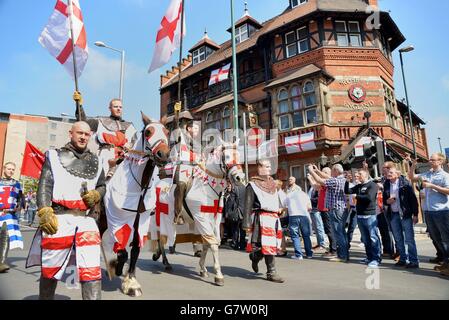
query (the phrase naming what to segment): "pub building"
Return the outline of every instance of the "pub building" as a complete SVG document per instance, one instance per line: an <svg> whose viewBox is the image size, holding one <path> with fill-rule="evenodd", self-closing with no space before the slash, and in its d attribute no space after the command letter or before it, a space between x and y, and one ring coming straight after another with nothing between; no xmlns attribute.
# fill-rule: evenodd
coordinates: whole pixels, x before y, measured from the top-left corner
<svg viewBox="0 0 449 320"><path fill-rule="evenodd" d="M393 53L406 40L388 12L381 11L376 0L283 0L287 8L282 13L264 22L260 22L245 9L243 16L236 22L236 43L238 70L239 127L242 128L242 115L250 106L257 117L258 127L268 130L274 128L278 130L278 178L285 180L291 175L296 177L298 185L307 190L306 167L310 162L327 166L337 162L349 165L361 140L369 134L380 137L385 141L388 155L396 161L400 161L413 150L407 106L395 97ZM201 129L216 128L225 136L225 130L233 128L233 109L232 76L223 81L210 85L211 73L226 69L232 61L232 49L231 40L218 45L206 34L189 50L190 54L182 62L182 87L184 112L188 111L197 119L201 119ZM178 88L178 68L174 67L161 76L161 115L168 115L169 125L173 126L174 105L177 100ZM428 149L424 122L416 114L412 113L417 155L421 159L428 159ZM313 140L312 147L302 148L303 136ZM369 125L365 116L370 111Z"/></svg>

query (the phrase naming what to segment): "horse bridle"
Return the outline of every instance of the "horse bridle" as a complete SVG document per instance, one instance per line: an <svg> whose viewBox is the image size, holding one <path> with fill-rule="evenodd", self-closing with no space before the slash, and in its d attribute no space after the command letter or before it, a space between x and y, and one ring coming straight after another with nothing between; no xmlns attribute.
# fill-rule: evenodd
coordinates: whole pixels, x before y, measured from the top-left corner
<svg viewBox="0 0 449 320"><path fill-rule="evenodd" d="M145 131L147 127L147 126L141 131L142 139L142 150L145 150L149 152L147 152L135 151L137 150L124 149L124 152L138 155L142 156L142 159L148 158L148 160L153 162L156 166L162 166L165 164L161 164L155 156L153 150L154 148L163 142L165 142L163 138L156 140L153 144L149 146L145 144L145 141L149 142L148 141L145 136ZM142 186L135 176L132 170L131 162L129 163L131 175L136 183L140 186L142 190L148 190L149 188L149 182L146 186ZM151 181L151 178L148 180Z"/></svg>

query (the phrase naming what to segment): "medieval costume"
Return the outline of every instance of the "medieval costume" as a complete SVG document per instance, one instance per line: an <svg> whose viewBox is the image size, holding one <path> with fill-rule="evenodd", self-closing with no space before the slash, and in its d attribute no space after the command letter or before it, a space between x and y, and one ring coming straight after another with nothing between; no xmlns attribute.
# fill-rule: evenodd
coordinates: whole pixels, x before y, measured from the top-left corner
<svg viewBox="0 0 449 320"><path fill-rule="evenodd" d="M81 120L87 122L95 134L95 140L98 145L98 155L101 167L103 168L106 178L110 178L114 174L115 166L111 167L109 161L112 160L116 160L116 164L119 164L123 159L123 149L126 147L130 148L134 143L136 130L131 122L124 121L121 117L109 116L110 117L87 118L85 114L82 106L80 107L81 113Z"/></svg>
<svg viewBox="0 0 449 320"><path fill-rule="evenodd" d="M16 213L20 208L20 199L22 192L20 182L14 179L1 178L0 181L0 273L6 272L10 267L6 264L6 260L9 249L13 249L18 248L23 249L23 241L19 226L18 218L17 218Z"/></svg>
<svg viewBox="0 0 449 320"><path fill-rule="evenodd" d="M251 230L250 243L250 258L252 261L252 267L254 272L258 273L258 262L264 258L267 266L267 279L274 282L283 282L283 279L277 275L275 267L275 258L277 251L281 249L282 233L282 229L279 217L279 199L275 181L270 177L257 176L252 178L246 189L244 214L243 221L243 228Z"/></svg>
<svg viewBox="0 0 449 320"><path fill-rule="evenodd" d="M90 208L99 203L105 192L104 173L99 163L98 157L87 149L81 152L70 143L61 149L48 151L41 175L37 195L37 201L39 210L40 226L35 235L27 261L27 267L41 265L41 273L39 299L54 299L57 281L61 279L68 266L76 265L78 278L81 283L83 299L88 300L101 299L100 234L95 219L90 214Z"/></svg>

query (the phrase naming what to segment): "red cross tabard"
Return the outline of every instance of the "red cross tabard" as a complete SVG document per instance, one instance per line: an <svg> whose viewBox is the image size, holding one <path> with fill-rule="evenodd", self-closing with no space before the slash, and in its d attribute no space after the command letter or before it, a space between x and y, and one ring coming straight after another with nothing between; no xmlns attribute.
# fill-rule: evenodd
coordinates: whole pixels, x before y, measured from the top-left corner
<svg viewBox="0 0 449 320"><path fill-rule="evenodd" d="M161 188L157 187L159 188L156 188L156 224L159 228L160 224L160 217L161 213L168 215L169 213L169 209L168 204L162 203L160 201L160 196Z"/></svg>
<svg viewBox="0 0 449 320"><path fill-rule="evenodd" d="M214 217L216 217L218 213L221 213L223 208L221 207L219 207L219 202L218 200L214 200L214 205L212 206L206 206L204 205L200 207L200 212L205 213L210 213L214 214Z"/></svg>

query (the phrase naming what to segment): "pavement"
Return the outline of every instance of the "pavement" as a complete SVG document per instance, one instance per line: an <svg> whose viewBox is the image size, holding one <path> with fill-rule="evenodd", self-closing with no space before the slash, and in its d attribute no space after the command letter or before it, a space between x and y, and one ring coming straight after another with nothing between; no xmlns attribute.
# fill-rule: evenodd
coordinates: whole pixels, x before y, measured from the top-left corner
<svg viewBox="0 0 449 320"><path fill-rule="evenodd" d="M193 257L192 246L188 244L177 245L175 254L166 255L173 267L172 273L166 273L160 261L154 262L148 244L142 251L137 267L137 278L143 288L143 295L138 298L132 298L124 295L120 290L121 280L115 277L111 282L107 277L103 263L102 298L108 300L309 300L313 299L336 300L346 299L367 300L449 300L449 277L442 276L433 270L434 265L427 262L436 254L432 244L426 233L417 233L416 238L422 268L415 270L394 267L394 261L386 258L378 269L370 269L360 263L364 256L364 250L359 240L360 236L356 229L351 249L351 259L349 263L331 263L320 254L315 254L313 259L298 261L285 257L276 257L277 270L286 282L282 284L273 283L265 280L266 267L263 261L258 265L261 273L255 274L251 269L251 264L247 253L233 250L227 246L222 246L220 250L220 260L226 284L221 288L214 285L212 255L208 254L206 262L209 272L209 278L204 279L199 276L198 258ZM21 226L25 244L24 250L11 250L7 261L12 270L5 274L0 274L0 299L17 300L37 300L40 272L40 267L25 268L26 257L36 228ZM81 300L81 291L69 283L72 275L68 273L68 278L57 286L56 300ZM290 245L288 249L290 254L294 251Z"/></svg>

